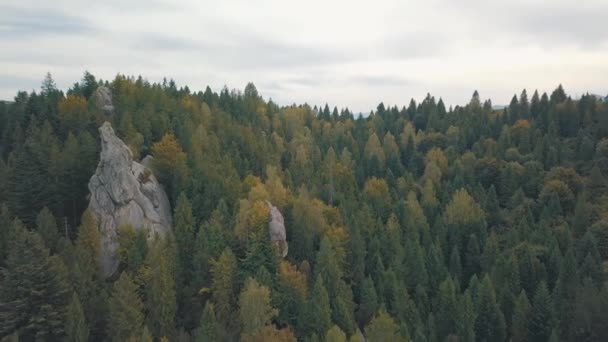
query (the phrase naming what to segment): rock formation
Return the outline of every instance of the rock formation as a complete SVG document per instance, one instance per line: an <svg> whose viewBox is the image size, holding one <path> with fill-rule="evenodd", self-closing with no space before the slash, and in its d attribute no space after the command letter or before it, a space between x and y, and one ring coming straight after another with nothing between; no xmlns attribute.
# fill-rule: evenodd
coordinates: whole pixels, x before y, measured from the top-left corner
<svg viewBox="0 0 608 342"><path fill-rule="evenodd" d="M287 256L288 250L288 245L286 239L286 231L283 216L276 206L274 206L268 201L266 201L267 207L268 205L270 211L269 232L270 238L273 245L278 249L280 254L283 258Z"/></svg>
<svg viewBox="0 0 608 342"><path fill-rule="evenodd" d="M106 121L99 129L101 141L101 151L100 160L95 173L91 178L89 182L90 199L89 210L96 216L102 238L102 265L105 276L110 276L116 271L118 264L117 256L118 238L118 229L123 225L130 224L136 229L143 229L147 232L148 238L152 238L157 234L163 237L171 228L172 221L170 205L166 194L163 188L156 179L149 168L133 160L132 152L115 134L110 124Z"/></svg>
<svg viewBox="0 0 608 342"><path fill-rule="evenodd" d="M104 86L99 86L95 91L93 95L99 108L103 111L106 116L112 116L114 113L114 107L112 99L112 94L110 89Z"/></svg>

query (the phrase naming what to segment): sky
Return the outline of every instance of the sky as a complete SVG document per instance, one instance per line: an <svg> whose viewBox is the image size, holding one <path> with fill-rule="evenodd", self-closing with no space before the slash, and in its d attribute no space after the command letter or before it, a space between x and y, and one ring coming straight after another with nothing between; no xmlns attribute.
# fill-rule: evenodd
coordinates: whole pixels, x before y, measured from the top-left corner
<svg viewBox="0 0 608 342"><path fill-rule="evenodd" d="M39 1L23 0L1 0L0 8L0 99L11 100L18 90L38 90L45 74L50 71L59 88L66 89L81 78L86 69L101 79L111 80L118 74L141 76L152 82L160 82L165 77L196 91L209 86L216 92L223 87L243 89L248 82L253 82L262 96L282 105L308 103L312 105L325 104L367 113L383 101L385 105L406 106L411 98L420 100L430 93L450 105L466 104L477 89L483 99L490 98L495 105L508 104L512 95L525 89L551 92L560 82L571 96L577 97L587 92L608 95L608 31L605 24L608 17L608 0L563 1L559 0L458 0L393 1L325 0L292 1L288 0L129 0L82 1L70 0Z"/></svg>

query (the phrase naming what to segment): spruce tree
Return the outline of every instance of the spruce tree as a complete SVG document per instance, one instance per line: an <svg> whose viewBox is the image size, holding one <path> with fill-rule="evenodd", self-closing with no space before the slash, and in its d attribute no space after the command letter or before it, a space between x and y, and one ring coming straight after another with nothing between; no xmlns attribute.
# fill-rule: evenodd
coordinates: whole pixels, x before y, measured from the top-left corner
<svg viewBox="0 0 608 342"><path fill-rule="evenodd" d="M528 327L530 323L531 314L532 308L526 294L525 290L522 290L516 300L512 319L511 332L511 338L513 342L523 342L528 341Z"/></svg>
<svg viewBox="0 0 608 342"><path fill-rule="evenodd" d="M49 256L49 252L39 235L25 230L20 221L15 220L12 225L16 235L9 245L9 252L0 282L0 335L6 335L18 330L21 340L59 340L65 337L64 321L69 299L68 271L59 256Z"/></svg>
<svg viewBox="0 0 608 342"><path fill-rule="evenodd" d="M534 297L532 307L528 328L528 335L529 341L535 342L548 341L555 327L555 312L549 291L545 282L543 280L539 285Z"/></svg>
<svg viewBox="0 0 608 342"><path fill-rule="evenodd" d="M506 338L506 326L504 317L497 303L493 285L488 275L483 278L479 291L479 295L477 313L477 318L475 322L475 334L477 341L504 341Z"/></svg>
<svg viewBox="0 0 608 342"><path fill-rule="evenodd" d="M317 276L317 277L311 292L309 301L306 310L306 314L307 330L323 336L329 328L331 324L331 315L332 315L328 293L323 283L321 276Z"/></svg>
<svg viewBox="0 0 608 342"><path fill-rule="evenodd" d="M138 293L138 287L127 273L123 272L117 281L113 286L112 292L108 302L109 310L107 335L114 341L126 341L132 338L136 338L142 330L144 325L144 307L141 299Z"/></svg>
<svg viewBox="0 0 608 342"><path fill-rule="evenodd" d="M195 330L194 340L197 342L212 342L217 341L218 337L218 329L217 322L215 314L214 305L208 301L205 305L200 321L199 327Z"/></svg>
<svg viewBox="0 0 608 342"><path fill-rule="evenodd" d="M360 326L365 326L370 320L378 309L378 300L373 281L370 277L365 278L361 287L361 292L359 296L359 304L358 309L356 313L357 321Z"/></svg>
<svg viewBox="0 0 608 342"><path fill-rule="evenodd" d="M66 321L65 326L66 336L68 341L81 342L85 342L89 340L89 330L85 320L84 313L78 295L74 292L70 303L67 309Z"/></svg>
<svg viewBox="0 0 608 342"><path fill-rule="evenodd" d="M57 245L59 237L57 226L55 218L51 212L48 208L44 207L38 215L36 219L36 229L43 239L46 245L49 249L51 253L55 253L57 250Z"/></svg>
<svg viewBox="0 0 608 342"><path fill-rule="evenodd" d="M105 289L103 287L103 277L100 263L101 257L101 238L94 215L87 210L82 216L82 221L79 231L78 237L75 244L75 254L76 260L74 261L72 273L75 283L75 289L80 299L85 315L85 319L89 326L91 332L91 336L101 336L104 332L104 319L106 315L107 306Z"/></svg>
<svg viewBox="0 0 608 342"><path fill-rule="evenodd" d="M177 303L175 277L175 252L173 244L169 239L157 240L149 252L149 260L147 264L150 266L150 274L146 286L146 307L149 313L148 318L154 335L159 338L172 336L173 331L175 327L175 322L177 307Z"/></svg>

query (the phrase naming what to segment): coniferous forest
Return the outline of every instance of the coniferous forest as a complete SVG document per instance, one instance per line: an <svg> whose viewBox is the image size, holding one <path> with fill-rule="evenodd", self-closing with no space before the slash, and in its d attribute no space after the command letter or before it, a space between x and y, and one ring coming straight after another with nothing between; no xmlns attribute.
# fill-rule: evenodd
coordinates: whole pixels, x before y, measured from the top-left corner
<svg viewBox="0 0 608 342"><path fill-rule="evenodd" d="M549 93L519 90L505 109L497 109L475 90L468 104L447 108L441 98L428 94L420 103L412 99L404 108L380 105L367 116L355 115L346 108L304 105L280 106L260 95L252 83L241 90L193 91L169 81L150 83L146 79L119 75L112 81L100 80L88 72L65 93L57 88L49 73L38 92L18 92L13 101L0 103L0 341L394 341L605 341L608 335L608 288L606 277L608 250L608 102L590 94L574 100L561 85ZM122 226L118 234L118 269L110 278L103 275L100 264L102 237L95 217L89 210L89 180L98 166L100 151L100 125L107 120L138 161L151 154L153 171L167 193L172 213L172 232L165 238L148 238L140 227ZM286 258L278 254L268 235L269 207L270 202L283 214L289 248ZM110 89L115 108L109 116L92 96L100 85Z"/></svg>

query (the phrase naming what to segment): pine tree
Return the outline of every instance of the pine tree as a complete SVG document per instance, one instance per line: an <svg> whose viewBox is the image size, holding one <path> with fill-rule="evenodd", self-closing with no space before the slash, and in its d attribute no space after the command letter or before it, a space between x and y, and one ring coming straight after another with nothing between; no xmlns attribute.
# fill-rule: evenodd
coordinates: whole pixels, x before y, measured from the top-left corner
<svg viewBox="0 0 608 342"><path fill-rule="evenodd" d="M214 305L208 301L205 305L201 318L199 327L196 329L195 336L195 342L215 342L218 338L218 329L217 322L215 314Z"/></svg>
<svg viewBox="0 0 608 342"><path fill-rule="evenodd" d="M515 306L513 315L512 320L511 333L511 337L513 342L523 342L528 341L528 326L530 322L532 308L526 294L525 290L522 290L517 298L515 302Z"/></svg>
<svg viewBox="0 0 608 342"><path fill-rule="evenodd" d="M328 342L347 342L346 336L344 332L336 325L333 325L327 332L325 336L325 341Z"/></svg>
<svg viewBox="0 0 608 342"><path fill-rule="evenodd" d="M273 318L278 314L278 310L272 308L271 304L270 289L265 286L261 285L253 278L248 278L242 291L239 297L239 314L242 326L242 336L257 334L263 327L269 324Z"/></svg>
<svg viewBox="0 0 608 342"><path fill-rule="evenodd" d="M174 212L174 232L177 249L178 260L177 275L179 280L180 288L190 283L192 266L192 256L194 252L195 231L194 228L194 218L192 212L192 207L186 195L182 192L178 197L176 206Z"/></svg>
<svg viewBox="0 0 608 342"><path fill-rule="evenodd" d="M475 336L478 341L504 341L506 338L506 326L504 317L497 303L493 285L488 275L486 275L483 279L478 295L479 297L478 301L477 318L475 322Z"/></svg>
<svg viewBox="0 0 608 342"><path fill-rule="evenodd" d="M57 256L49 256L49 252L39 235L25 230L20 222L16 220L13 224L13 229L16 233L15 239L10 242L6 265L2 272L0 283L0 335L6 335L18 330L21 340L60 340L65 336L64 321L67 307L69 303L67 270L61 259Z"/></svg>
<svg viewBox="0 0 608 342"><path fill-rule="evenodd" d="M449 266L450 273L455 280L459 282L461 281L462 277L462 267L460 255L459 251L457 246L454 246L450 255Z"/></svg>
<svg viewBox="0 0 608 342"><path fill-rule="evenodd" d="M393 319L384 309L380 309L376 315L371 321L365 328L365 334L366 340L371 342L390 341L402 341L403 339L398 333L398 327Z"/></svg>
<svg viewBox="0 0 608 342"><path fill-rule="evenodd" d="M195 253L194 247L195 241L195 221L192 212L192 207L186 195L182 192L178 197L176 206L174 212L174 221L173 230L175 239L176 251L176 283L178 310L178 317L192 317L187 314L194 310L192 298L195 290L192 285L193 271L193 256ZM194 325L193 321L181 322L183 325Z"/></svg>
<svg viewBox="0 0 608 342"><path fill-rule="evenodd" d="M224 328L224 331L229 332L234 329L235 323L232 319L235 311L236 301L235 302L236 292L236 283L237 261L234 255L230 249L226 248L221 254L217 260L212 262L211 271L213 280L211 286L215 310L220 326Z"/></svg>
<svg viewBox="0 0 608 342"><path fill-rule="evenodd" d="M4 203L0 205L0 267L4 266L6 258L9 252L9 248L11 241L13 241L17 232L17 228L11 221L10 215L7 207Z"/></svg>
<svg viewBox="0 0 608 342"><path fill-rule="evenodd" d="M535 342L548 341L555 326L555 315L552 301L545 282L541 282L539 285L533 300L532 308L528 328L528 335L529 341Z"/></svg>
<svg viewBox="0 0 608 342"><path fill-rule="evenodd" d="M87 325L85 321L84 312L80 303L80 300L77 294L74 292L70 303L67 309L65 328L66 334L68 341L80 342L84 342L88 341L89 337L89 330Z"/></svg>
<svg viewBox="0 0 608 342"><path fill-rule="evenodd" d="M38 215L36 219L36 229L43 239L46 245L49 249L51 253L55 253L57 250L57 245L59 238L57 226L55 218L49 209L45 207Z"/></svg>
<svg viewBox="0 0 608 342"><path fill-rule="evenodd" d="M571 247L562 259L557 281L554 290L554 298L555 312L560 324L560 332L565 333L569 331L569 326L572 321L572 316L574 309L576 294L577 289L579 285L576 260Z"/></svg>
<svg viewBox="0 0 608 342"><path fill-rule="evenodd" d="M467 244L467 248L465 256L465 279L469 279L473 274L477 274L480 270L480 260L481 254L478 240L475 234L472 234L469 238L469 240Z"/></svg>
<svg viewBox="0 0 608 342"><path fill-rule="evenodd" d="M307 330L323 336L329 328L331 324L331 313L330 302L327 290L326 290L321 277L317 276L316 280L312 289L306 311Z"/></svg>
<svg viewBox="0 0 608 342"><path fill-rule="evenodd" d="M171 336L174 330L177 307L175 276L175 251L172 242L167 239L163 240L157 240L155 245L151 249L149 255L149 260L147 263L150 267L150 273L146 288L146 307L149 314L148 319L152 328L153 334L157 337L164 337Z"/></svg>
<svg viewBox="0 0 608 342"><path fill-rule="evenodd" d="M456 319L456 328L457 334L461 341L468 342L475 342L475 329L476 313L473 301L470 294L468 289L461 297L459 303L457 310L458 310L458 315Z"/></svg>
<svg viewBox="0 0 608 342"><path fill-rule="evenodd" d="M79 229L79 233L75 245L75 255L76 259L74 263L72 273L74 278L76 291L80 299L85 315L85 320L88 324L91 332L91 336L99 336L103 334L104 330L104 320L107 308L106 295L103 285L103 277L100 263L101 257L101 237L97 227L97 223L92 213L87 210L82 216L82 223Z"/></svg>
<svg viewBox="0 0 608 342"><path fill-rule="evenodd" d="M378 307L378 300L373 281L369 276L362 283L358 309L356 315L359 326L365 326L370 320L377 311Z"/></svg>
<svg viewBox="0 0 608 342"><path fill-rule="evenodd" d="M123 271L118 280L113 286L112 294L109 299L108 334L113 341L126 341L139 335L143 328L144 324L144 316L143 312L144 308L142 301L138 293L138 287L127 273Z"/></svg>
<svg viewBox="0 0 608 342"><path fill-rule="evenodd" d="M437 333L438 337L442 340L446 338L450 335L456 333L456 324L458 305L454 284L451 277L447 277L441 284L439 290L437 302L436 319Z"/></svg>

